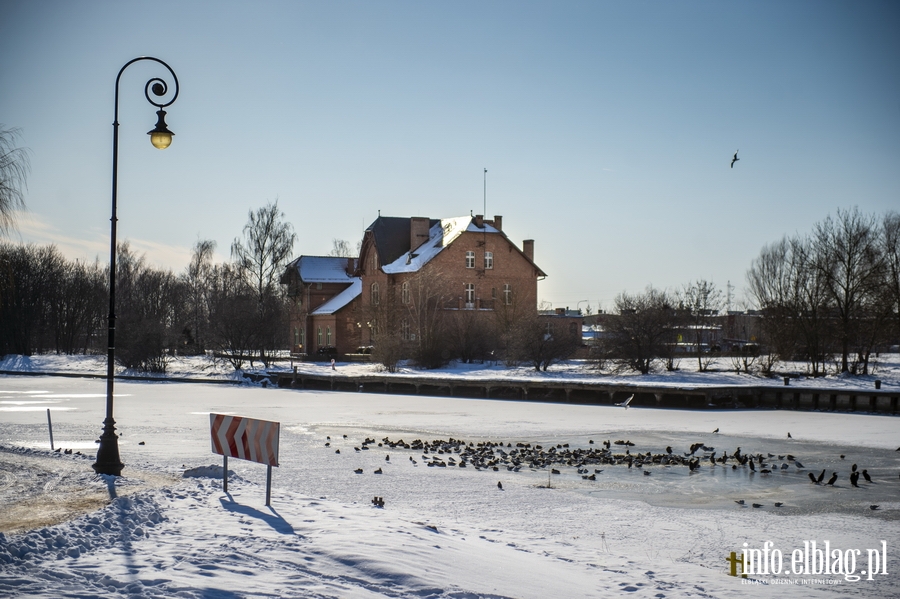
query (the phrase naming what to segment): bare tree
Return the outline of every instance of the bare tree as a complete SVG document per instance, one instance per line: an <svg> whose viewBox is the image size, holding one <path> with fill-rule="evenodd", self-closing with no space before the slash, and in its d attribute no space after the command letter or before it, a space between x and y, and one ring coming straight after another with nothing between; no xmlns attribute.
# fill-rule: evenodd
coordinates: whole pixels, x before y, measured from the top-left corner
<svg viewBox="0 0 900 599"><path fill-rule="evenodd" d="M615 298L615 314L605 320L606 333L603 342L608 354L621 366L646 374L650 373L654 361L668 353L674 342L675 318L674 302L670 294L664 291L648 287L643 293L631 295L624 292Z"/></svg>
<svg viewBox="0 0 900 599"><path fill-rule="evenodd" d="M17 128L6 129L0 123L0 235L5 235L15 224L15 211L24 208L23 190L27 183L27 177L30 171L30 162L29 151L24 148L16 147L16 140L20 137L21 131Z"/></svg>
<svg viewBox="0 0 900 599"><path fill-rule="evenodd" d="M821 270L816 267L815 258L809 239L796 237L765 246L760 255L752 264L747 276L751 292L764 315L762 326L763 341L766 345L770 360L773 353L782 359L793 359L797 354L807 358L812 376L822 376L831 353L828 291Z"/></svg>
<svg viewBox="0 0 900 599"><path fill-rule="evenodd" d="M258 300L254 296L253 290L236 267L228 264L213 267L209 279L209 341L219 355L223 356L237 370L241 369L245 361L250 361L252 366L253 355L250 350L257 347L257 329L258 319L261 312Z"/></svg>
<svg viewBox="0 0 900 599"><path fill-rule="evenodd" d="M351 248L351 243L345 240L335 238L332 240L333 244L332 250L326 255L334 257L358 257L361 247L362 240L358 240L355 251Z"/></svg>
<svg viewBox="0 0 900 599"><path fill-rule="evenodd" d="M244 277L255 293L258 314L256 321L258 325L257 346L249 349L256 349L264 364L268 365L272 351L286 344L286 327L287 307L284 298L280 293L278 282L286 263L291 256L296 238L292 225L284 220L284 214L278 208L277 201L248 214L248 222L243 229L244 239L234 239L231 250L239 273Z"/></svg>
<svg viewBox="0 0 900 599"><path fill-rule="evenodd" d="M553 317L542 317L536 312L519 319L516 324L513 335L513 346L518 361L530 363L537 371L546 371L553 364L568 358L576 351L580 344L580 330L578 336L574 336L559 323L554 323Z"/></svg>
<svg viewBox="0 0 900 599"><path fill-rule="evenodd" d="M261 299L267 294L274 293L285 264L291 256L296 237L292 224L284 221L284 213L279 211L277 201L248 214L248 221L243 230L243 239L235 238L231 248L232 256L241 273L256 291L257 297Z"/></svg>
<svg viewBox="0 0 900 599"><path fill-rule="evenodd" d="M687 332L691 337L694 343L698 362L698 370L702 372L707 370L713 353L711 333L712 327L716 326L718 316L724 304L723 295L712 282L701 279L685 286L678 294L679 306L679 311L687 327Z"/></svg>
<svg viewBox="0 0 900 599"><path fill-rule="evenodd" d="M887 312L893 319L892 332L894 336L900 336L900 213L892 211L887 213L883 217L880 236L884 261L884 305Z"/></svg>
<svg viewBox="0 0 900 599"><path fill-rule="evenodd" d="M210 287L210 278L214 269L213 258L216 242L211 240L198 240L194 245L190 261L183 276L187 289L187 296L189 320L185 332L188 348L201 353L205 350L207 341L207 331L209 319Z"/></svg>
<svg viewBox="0 0 900 599"><path fill-rule="evenodd" d="M442 273L434 271L421 271L407 280L409 291L409 300L405 305L405 310L408 315L411 334L416 338L411 340L413 360L419 365L426 368L437 368L447 363L450 358L450 349L446 338L445 305L449 299L445 294L445 287L441 282Z"/></svg>
<svg viewBox="0 0 900 599"><path fill-rule="evenodd" d="M861 214L857 207L846 211L838 210L836 219L828 218L816 225L813 236L814 264L824 281L830 302L835 308L838 319L837 335L840 352L840 372L850 372L850 351L859 343L860 324L865 318L883 280L884 261L880 250L875 218Z"/></svg>
<svg viewBox="0 0 900 599"><path fill-rule="evenodd" d="M146 264L145 258L132 252L128 243L124 241L118 248L116 281L117 303L117 333L116 360L127 368L152 372L165 372L169 358L168 350L172 348L183 323L183 287L172 272L157 270Z"/></svg>

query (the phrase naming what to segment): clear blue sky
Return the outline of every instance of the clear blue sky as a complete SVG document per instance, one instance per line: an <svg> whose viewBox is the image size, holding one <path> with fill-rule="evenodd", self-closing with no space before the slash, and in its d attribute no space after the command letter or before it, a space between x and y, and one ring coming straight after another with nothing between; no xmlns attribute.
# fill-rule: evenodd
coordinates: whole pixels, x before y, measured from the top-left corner
<svg viewBox="0 0 900 599"><path fill-rule="evenodd" d="M487 168L487 213L504 215L504 229L515 242L534 238L536 261L550 276L539 285L539 298L558 306L610 306L618 293L647 287L674 288L703 277L742 295L746 271L764 244L810 228L838 208L858 207L869 214L900 208L900 4L893 2L512 2L137 2L0 1L0 122L23 129L21 144L32 150L32 169L17 241L56 244L69 258L108 260L114 76L129 59L153 55L172 65L182 86L167 120L176 137L170 149L157 151L147 141L156 116L142 94L145 81L162 72L147 62L132 65L123 75L120 100L119 235L155 264L181 272L197 239L214 239L224 260L252 210L276 200L299 234L295 254L325 254L336 237L355 243L379 211L386 216L448 217L483 212L483 168ZM730 156L739 149L740 162L729 169Z"/></svg>

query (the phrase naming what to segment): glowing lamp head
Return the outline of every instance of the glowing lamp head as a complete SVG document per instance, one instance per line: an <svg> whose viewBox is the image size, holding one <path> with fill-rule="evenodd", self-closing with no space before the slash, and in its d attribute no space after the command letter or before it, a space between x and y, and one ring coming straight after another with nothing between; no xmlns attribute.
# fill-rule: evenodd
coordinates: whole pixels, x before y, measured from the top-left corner
<svg viewBox="0 0 900 599"><path fill-rule="evenodd" d="M165 149L171 144L174 134L169 130L165 121L166 112L161 109L157 111L158 120L153 130L148 132L152 145L158 149Z"/></svg>

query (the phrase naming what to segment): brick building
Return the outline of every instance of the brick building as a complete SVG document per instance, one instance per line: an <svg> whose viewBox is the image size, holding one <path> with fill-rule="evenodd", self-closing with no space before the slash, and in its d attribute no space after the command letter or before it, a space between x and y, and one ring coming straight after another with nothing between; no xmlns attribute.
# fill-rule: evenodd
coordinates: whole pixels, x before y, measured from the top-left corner
<svg viewBox="0 0 900 599"><path fill-rule="evenodd" d="M324 347L334 347L342 354L377 343L377 332L387 326L396 328L402 341L415 341L422 325L416 314L416 301L426 294L437 302L441 310L463 312L476 318L488 318L498 311L537 314L537 281L547 275L534 263L534 240L524 240L520 250L504 233L500 215L489 221L478 215L445 219L432 219L424 217L378 217L365 231L358 259L303 256L291 263L282 279L294 301L291 323L294 352L312 354Z"/></svg>

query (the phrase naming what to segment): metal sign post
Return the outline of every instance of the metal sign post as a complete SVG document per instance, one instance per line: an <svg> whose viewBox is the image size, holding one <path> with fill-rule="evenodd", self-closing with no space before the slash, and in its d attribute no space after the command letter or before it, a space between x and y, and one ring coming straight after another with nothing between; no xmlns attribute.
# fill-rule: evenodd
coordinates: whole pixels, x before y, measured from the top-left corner
<svg viewBox="0 0 900 599"><path fill-rule="evenodd" d="M278 449L280 433L280 423L243 417L210 413L210 426L212 451L224 457L223 489L227 494L227 464L228 456L264 464L267 466L266 506L270 505L272 466L278 466Z"/></svg>
<svg viewBox="0 0 900 599"><path fill-rule="evenodd" d="M49 432L50 442L51 451L55 450L54 446L52 426L51 416L49 407L47 410L47 416Z"/></svg>

